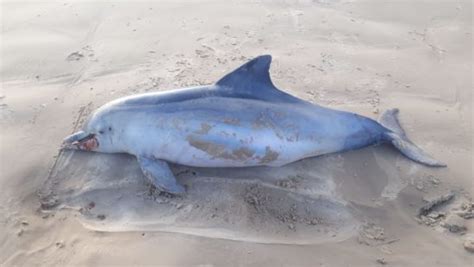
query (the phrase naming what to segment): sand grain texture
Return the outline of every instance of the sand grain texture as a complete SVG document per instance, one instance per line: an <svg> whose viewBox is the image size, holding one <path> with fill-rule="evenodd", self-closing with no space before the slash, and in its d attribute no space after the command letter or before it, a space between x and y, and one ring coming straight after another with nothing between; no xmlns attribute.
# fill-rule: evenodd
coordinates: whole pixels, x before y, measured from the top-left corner
<svg viewBox="0 0 474 267"><path fill-rule="evenodd" d="M2 2L0 118L0 227L0 266L62 265L226 265L281 266L470 266L474 259L470 243L474 230L472 168L472 1L214 1L91 2ZM94 109L113 99L131 94L212 83L237 66L260 54L273 54L271 74L277 87L311 102L376 118L385 109L399 107L401 122L409 137L436 158L448 164L448 169L430 169L407 160L391 147L383 146L304 160L281 168L219 169L196 169L174 166L179 179L190 187L188 196L182 199L170 198L151 192L140 175L133 158L121 155L90 155L78 152L57 154L61 140L81 124ZM446 219L460 216L465 230L450 232ZM420 214L419 209L447 194L455 194L449 202L441 202Z"/></svg>

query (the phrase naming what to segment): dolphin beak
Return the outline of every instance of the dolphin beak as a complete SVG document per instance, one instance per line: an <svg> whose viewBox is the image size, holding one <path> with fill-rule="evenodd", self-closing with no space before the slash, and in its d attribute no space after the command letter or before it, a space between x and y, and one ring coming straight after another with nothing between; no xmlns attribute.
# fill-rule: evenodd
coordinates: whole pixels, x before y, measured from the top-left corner
<svg viewBox="0 0 474 267"><path fill-rule="evenodd" d="M70 135L63 140L63 143L72 143L76 141L78 141L87 137L88 135L87 133L83 131L80 131L75 133L71 135Z"/></svg>
<svg viewBox="0 0 474 267"><path fill-rule="evenodd" d="M63 140L63 143L62 148L69 149L76 149L81 150L92 151L96 149L99 145L98 141L94 134L90 134L83 131L79 131L79 132L73 134L67 137Z"/></svg>

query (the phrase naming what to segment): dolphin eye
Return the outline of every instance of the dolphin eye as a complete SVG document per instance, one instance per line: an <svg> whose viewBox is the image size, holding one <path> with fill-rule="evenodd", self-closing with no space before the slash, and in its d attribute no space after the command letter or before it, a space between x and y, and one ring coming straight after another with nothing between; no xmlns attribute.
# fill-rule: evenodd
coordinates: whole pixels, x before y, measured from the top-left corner
<svg viewBox="0 0 474 267"><path fill-rule="evenodd" d="M105 132L101 130L97 132L100 134L103 134Z"/></svg>
<svg viewBox="0 0 474 267"><path fill-rule="evenodd" d="M110 127L107 128L109 129L107 130L112 131L112 128Z"/></svg>

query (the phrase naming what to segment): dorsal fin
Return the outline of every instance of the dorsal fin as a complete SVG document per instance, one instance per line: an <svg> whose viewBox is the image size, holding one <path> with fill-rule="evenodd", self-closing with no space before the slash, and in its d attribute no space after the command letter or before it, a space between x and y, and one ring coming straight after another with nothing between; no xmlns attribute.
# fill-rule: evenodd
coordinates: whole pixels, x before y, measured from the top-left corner
<svg viewBox="0 0 474 267"><path fill-rule="evenodd" d="M226 75L215 84L223 88L221 89L227 91L232 94L231 95L263 100L277 102L296 102L300 100L286 93L281 91L274 86L271 80L269 70L272 59L271 55L263 55L255 58L246 63L230 73Z"/></svg>
<svg viewBox="0 0 474 267"><path fill-rule="evenodd" d="M261 86L264 86L276 89L271 80L270 77L269 71L272 58L270 55L262 55L251 60L225 76L219 80L216 84L221 86L225 86L233 88L237 90L241 89L251 83L253 84L257 83Z"/></svg>

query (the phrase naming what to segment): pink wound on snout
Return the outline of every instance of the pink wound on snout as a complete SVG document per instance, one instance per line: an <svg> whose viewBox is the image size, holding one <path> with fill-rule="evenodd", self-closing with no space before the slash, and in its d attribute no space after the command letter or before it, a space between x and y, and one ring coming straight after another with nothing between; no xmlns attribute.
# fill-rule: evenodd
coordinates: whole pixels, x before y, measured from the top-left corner
<svg viewBox="0 0 474 267"><path fill-rule="evenodd" d="M96 139L94 137L80 143L79 148L82 150L91 151L97 148L98 147L98 143Z"/></svg>

